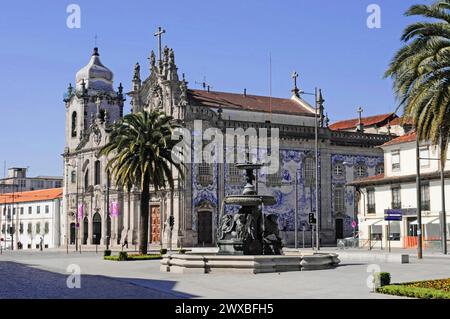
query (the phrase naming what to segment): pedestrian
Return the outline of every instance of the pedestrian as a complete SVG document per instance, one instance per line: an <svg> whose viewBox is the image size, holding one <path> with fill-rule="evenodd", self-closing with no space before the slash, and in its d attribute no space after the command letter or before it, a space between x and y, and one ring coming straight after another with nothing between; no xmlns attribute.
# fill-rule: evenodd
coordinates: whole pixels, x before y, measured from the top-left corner
<svg viewBox="0 0 450 319"><path fill-rule="evenodd" d="M40 251L44 250L43 249L43 238L41 235L40 240Z"/></svg>

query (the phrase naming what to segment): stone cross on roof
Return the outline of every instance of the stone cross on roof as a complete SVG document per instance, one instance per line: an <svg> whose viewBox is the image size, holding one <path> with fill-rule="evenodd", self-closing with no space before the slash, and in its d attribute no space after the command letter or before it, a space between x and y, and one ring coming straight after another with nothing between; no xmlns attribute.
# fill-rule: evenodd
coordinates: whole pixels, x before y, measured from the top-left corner
<svg viewBox="0 0 450 319"><path fill-rule="evenodd" d="M166 33L166 32L162 27L158 27L158 31L153 35L158 38L159 62L158 60L160 67L162 63L162 34Z"/></svg>

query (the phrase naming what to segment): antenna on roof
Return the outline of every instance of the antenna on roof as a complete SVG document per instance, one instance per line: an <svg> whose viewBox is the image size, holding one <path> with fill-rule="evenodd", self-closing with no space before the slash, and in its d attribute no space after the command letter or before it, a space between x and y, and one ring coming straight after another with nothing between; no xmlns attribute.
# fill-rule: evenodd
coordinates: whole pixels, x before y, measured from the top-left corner
<svg viewBox="0 0 450 319"><path fill-rule="evenodd" d="M206 82L206 76L204 76L202 82L195 81L195 84L201 85L203 89L203 90L207 90L209 93L211 88L212 90L213 86L210 85L210 84Z"/></svg>
<svg viewBox="0 0 450 319"><path fill-rule="evenodd" d="M269 52L269 121L272 122L272 63L271 52Z"/></svg>

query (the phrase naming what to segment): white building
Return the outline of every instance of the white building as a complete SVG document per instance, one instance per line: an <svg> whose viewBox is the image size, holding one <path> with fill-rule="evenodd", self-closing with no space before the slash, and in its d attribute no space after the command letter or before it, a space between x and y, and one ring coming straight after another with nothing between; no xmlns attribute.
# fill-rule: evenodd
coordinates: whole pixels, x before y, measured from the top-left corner
<svg viewBox="0 0 450 319"><path fill-rule="evenodd" d="M14 249L18 249L20 242L23 249L40 249L41 236L43 240L43 248L52 248L60 246L61 230L62 196L63 188L54 188L42 190L4 194L0 194L0 227L1 231L0 235L2 248L11 248L12 244Z"/></svg>
<svg viewBox="0 0 450 319"><path fill-rule="evenodd" d="M17 167L13 167L8 169L7 177L0 179L0 193L5 194L5 193L22 192L43 189L58 188L62 187L63 178L58 176L41 176L31 177L27 176L27 168Z"/></svg>
<svg viewBox="0 0 450 319"><path fill-rule="evenodd" d="M410 132L380 146L384 152L384 173L347 184L356 187L359 191L359 206L358 213L360 246L386 247L390 243L391 247L410 248L417 247L417 207L416 184L416 132ZM420 163L422 202L422 221L423 227L422 231L425 247L440 247L441 231L441 218L442 204L440 170L440 152L438 148L427 143L420 143ZM445 170L445 204L447 211L446 217L447 221L447 235L449 231L450 213L450 165L446 165ZM390 210L394 210L401 213L402 221L385 221L385 214Z"/></svg>

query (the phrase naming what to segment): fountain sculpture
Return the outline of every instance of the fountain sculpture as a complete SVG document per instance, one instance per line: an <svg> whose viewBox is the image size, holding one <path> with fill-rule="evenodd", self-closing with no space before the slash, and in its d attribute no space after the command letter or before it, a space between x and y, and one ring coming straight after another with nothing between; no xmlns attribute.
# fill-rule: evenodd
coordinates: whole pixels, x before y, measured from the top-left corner
<svg viewBox="0 0 450 319"><path fill-rule="evenodd" d="M235 195L227 196L224 200L224 205L237 205L242 206L234 216L230 214L221 214L220 223L218 230L217 241L219 248L219 254L226 255L281 255L282 251L282 243L279 232L277 216L272 214L265 216L262 212L262 207L276 203L274 196L258 195L254 184L255 180L254 170L261 168L262 164L237 164L236 168L245 170L246 174L246 183L242 195Z"/></svg>
<svg viewBox="0 0 450 319"><path fill-rule="evenodd" d="M332 253L319 253L283 249L276 214L263 214L263 207L277 204L274 196L258 195L255 185L255 176L254 171L259 169L264 165L247 163L235 165L240 169L246 170L246 184L241 195L234 195L226 196L222 204L217 234L218 251L201 251L195 249L185 254L169 253L163 256L160 269L164 272L187 273L235 272L253 273L310 270L332 268L340 262L337 255ZM235 205L240 206L239 211L233 215L224 213L224 205Z"/></svg>

